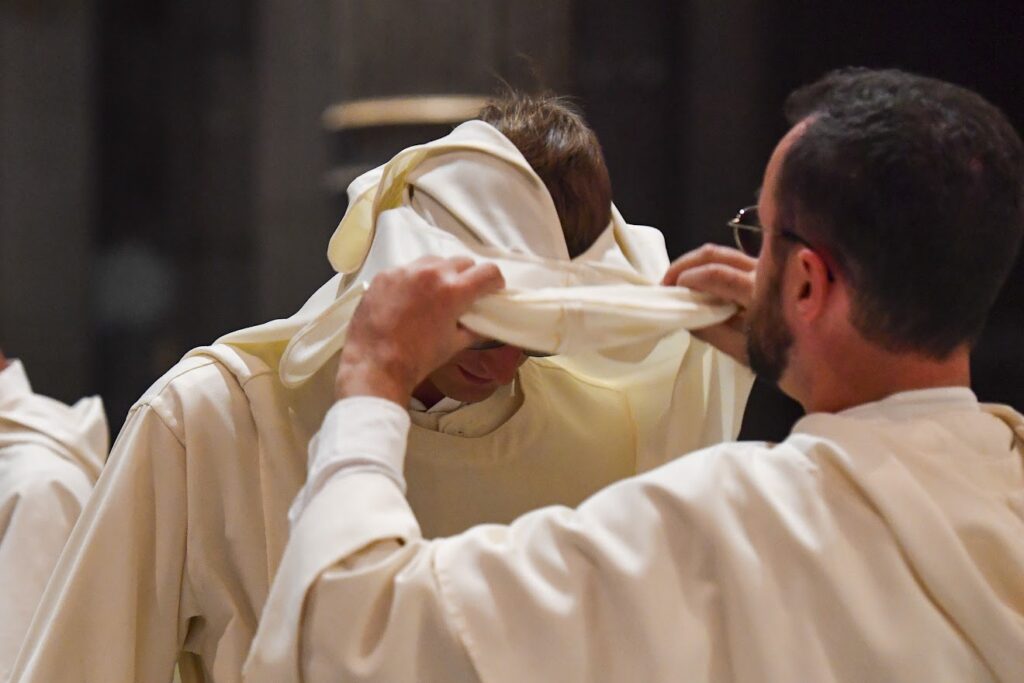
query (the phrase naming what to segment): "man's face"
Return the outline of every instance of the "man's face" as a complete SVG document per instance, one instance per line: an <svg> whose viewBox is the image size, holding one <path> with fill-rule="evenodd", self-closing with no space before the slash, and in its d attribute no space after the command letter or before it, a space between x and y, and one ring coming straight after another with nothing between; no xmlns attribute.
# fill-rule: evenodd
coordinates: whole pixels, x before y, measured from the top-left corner
<svg viewBox="0 0 1024 683"><path fill-rule="evenodd" d="M482 401L488 398L500 387L512 382L519 367L525 359L521 350L511 346L503 346L498 348L483 350L463 350L429 376L427 381L443 395L462 402L471 403Z"/></svg>
<svg viewBox="0 0 1024 683"><path fill-rule="evenodd" d="M805 124L801 123L794 127L782 140L775 149L766 168L758 209L764 232L761 251L758 262L753 301L747 315L747 350L751 368L758 376L773 383L779 383L788 365L790 350L793 344L793 334L785 318L782 303L782 284L785 260L776 260L773 247L779 239L777 192L778 177L785 154L794 141L803 131Z"/></svg>

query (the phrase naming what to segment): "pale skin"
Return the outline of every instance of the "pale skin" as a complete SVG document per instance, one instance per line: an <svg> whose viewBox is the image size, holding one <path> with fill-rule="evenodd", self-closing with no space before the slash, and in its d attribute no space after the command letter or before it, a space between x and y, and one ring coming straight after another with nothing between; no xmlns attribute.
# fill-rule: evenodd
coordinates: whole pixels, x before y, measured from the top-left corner
<svg viewBox="0 0 1024 683"><path fill-rule="evenodd" d="M965 345L942 360L916 354L891 352L864 338L850 321L852 290L841 272L829 279L829 267L816 251L799 245L787 251L784 263L774 263L770 246L777 237L776 181L787 150L806 128L806 121L792 128L777 146L766 168L759 209L765 233L762 251L757 261L726 247L707 246L680 257L665 274L664 284L688 286L739 304L740 312L733 319L695 334L737 358L746 359L742 317L752 307L767 305L765 285L756 273L782 269L779 307L794 339L779 386L809 412L833 412L880 399L899 391L945 386L969 386L969 347ZM373 282L353 320L337 374L336 397L375 395L406 406L413 391L432 373L475 340L474 334L458 325L458 319L476 299L504 286L500 273L492 264L474 264L467 259L426 258L406 266L381 273Z"/></svg>

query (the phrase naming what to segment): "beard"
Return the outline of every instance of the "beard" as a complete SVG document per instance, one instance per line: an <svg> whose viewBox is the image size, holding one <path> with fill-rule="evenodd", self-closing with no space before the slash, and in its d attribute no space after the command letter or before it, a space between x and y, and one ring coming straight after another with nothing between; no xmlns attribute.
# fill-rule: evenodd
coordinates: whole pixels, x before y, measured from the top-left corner
<svg viewBox="0 0 1024 683"><path fill-rule="evenodd" d="M765 294L761 301L757 302L748 313L746 341L749 365L758 377L777 385L788 365L789 350L793 343L793 336L783 316L780 303L781 297L781 278L777 272L770 275Z"/></svg>

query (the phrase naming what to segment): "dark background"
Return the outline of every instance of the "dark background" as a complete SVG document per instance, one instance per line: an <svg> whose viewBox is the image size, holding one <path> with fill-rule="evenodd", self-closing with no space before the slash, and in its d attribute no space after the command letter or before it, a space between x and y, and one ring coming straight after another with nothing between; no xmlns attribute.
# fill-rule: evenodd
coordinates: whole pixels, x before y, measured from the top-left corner
<svg viewBox="0 0 1024 683"><path fill-rule="evenodd" d="M417 131L391 129L342 134L323 129L320 116L330 104L390 94L492 94L502 81L530 89L540 84L576 97L604 144L618 206L629 221L661 227L673 256L708 240L729 241L722 222L751 200L771 148L786 128L780 109L786 92L838 65L896 66L968 85L1004 109L1019 130L1024 129L1024 4L1018 0L891 2L668 0L252 0L0 0L0 348L24 360L37 390L69 401L88 392L103 395L115 430L132 402L186 350L234 329L292 313L331 273L323 252L345 203L338 189L362 169L383 161ZM974 379L980 398L1024 407L1024 269L1020 260L976 353ZM795 412L761 387L748 413L747 436L783 434Z"/></svg>

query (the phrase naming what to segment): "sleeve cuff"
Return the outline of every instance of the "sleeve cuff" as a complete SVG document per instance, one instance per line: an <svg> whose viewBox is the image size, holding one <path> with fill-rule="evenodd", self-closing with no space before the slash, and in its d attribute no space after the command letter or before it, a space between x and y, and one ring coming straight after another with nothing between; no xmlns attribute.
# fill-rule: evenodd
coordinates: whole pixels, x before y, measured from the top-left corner
<svg viewBox="0 0 1024 683"><path fill-rule="evenodd" d="M309 447L309 466L306 484L300 491L289 513L289 520L293 527L314 496L335 478L358 472L380 474L390 479L404 494L405 484L403 473L406 445L411 422L407 410L392 401L372 396L357 396L340 400L327 412L320 430L311 441Z"/></svg>

